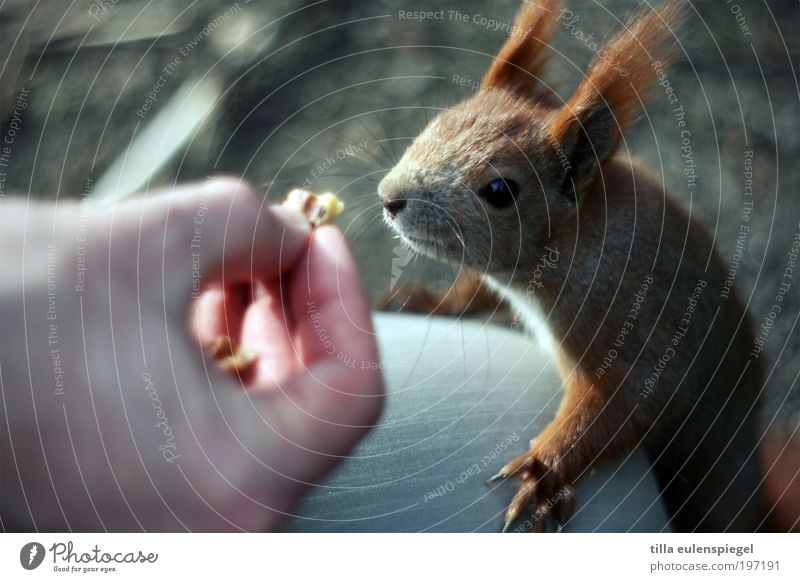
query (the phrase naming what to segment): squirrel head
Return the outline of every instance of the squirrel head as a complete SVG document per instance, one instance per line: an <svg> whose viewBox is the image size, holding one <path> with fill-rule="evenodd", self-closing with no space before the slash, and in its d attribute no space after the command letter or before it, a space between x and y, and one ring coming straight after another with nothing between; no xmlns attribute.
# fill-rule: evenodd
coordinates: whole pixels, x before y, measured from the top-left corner
<svg viewBox="0 0 800 582"><path fill-rule="evenodd" d="M673 48L665 47L685 13L680 5L672 1L651 12L638 11L618 34L601 49L568 102L559 102L540 76L546 61L543 50L569 11L559 10L557 0L527 0L518 13L513 31L486 74L476 95L437 115L409 147L398 164L382 179L377 191L384 204L384 220L414 250L445 261L460 262L469 269L490 274L509 273L524 266L524 257L537 255L558 229L575 229L582 197L601 176L604 163L616 152L624 132L645 99L645 93L673 59Z"/></svg>

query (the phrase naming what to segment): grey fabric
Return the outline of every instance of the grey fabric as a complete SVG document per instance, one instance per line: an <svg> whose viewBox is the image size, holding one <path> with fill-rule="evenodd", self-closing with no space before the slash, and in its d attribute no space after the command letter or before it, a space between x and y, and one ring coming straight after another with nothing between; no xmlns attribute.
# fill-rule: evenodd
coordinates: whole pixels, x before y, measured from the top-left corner
<svg viewBox="0 0 800 582"><path fill-rule="evenodd" d="M378 425L345 462L322 483L314 488L284 527L284 531L347 532L441 532L500 531L506 506L516 490L517 480L485 485L485 481L513 457L526 451L529 442L553 416L562 396L557 368L530 338L502 327L475 321L377 313L375 317L388 393L386 412ZM578 509L565 531L659 531L668 527L655 479L642 452L633 454L622 462L601 465L577 483Z"/></svg>

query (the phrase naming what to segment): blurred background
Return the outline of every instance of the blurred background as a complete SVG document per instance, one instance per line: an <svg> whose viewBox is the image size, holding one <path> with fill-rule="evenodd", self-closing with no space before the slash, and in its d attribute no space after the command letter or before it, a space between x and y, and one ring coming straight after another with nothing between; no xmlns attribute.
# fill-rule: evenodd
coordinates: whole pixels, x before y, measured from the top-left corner
<svg viewBox="0 0 800 582"><path fill-rule="evenodd" d="M410 262L382 226L375 185L435 112L471 95L494 54L504 41L518 6L518 1L340 1L96 0L90 1L0 0L0 198L16 195L34 199L78 199L84 196L111 197L222 173L244 176L271 200L279 201L293 185L338 192L348 205L339 222L351 239L373 300L402 279L441 288L450 284L453 274L423 259ZM626 143L713 232L725 265L736 268L735 283L757 327L765 321L787 268L793 239L800 236L800 144L797 66L800 11L795 0L712 0L693 2L693 14L680 36L685 56L668 77L688 117L698 185L690 194L683 171L680 131L663 92L657 90ZM555 40L548 78L566 99L594 54L584 36L600 41L609 36L640 3L621 0L565 0L573 16L571 27L562 26ZM800 397L796 388L800 349L800 276L796 276L765 343L770 373L764 422L769 425L777 412L783 429L796 432L800 418ZM750 232L740 240L746 176L751 169L754 193ZM438 10L444 17L421 20L408 13Z"/></svg>

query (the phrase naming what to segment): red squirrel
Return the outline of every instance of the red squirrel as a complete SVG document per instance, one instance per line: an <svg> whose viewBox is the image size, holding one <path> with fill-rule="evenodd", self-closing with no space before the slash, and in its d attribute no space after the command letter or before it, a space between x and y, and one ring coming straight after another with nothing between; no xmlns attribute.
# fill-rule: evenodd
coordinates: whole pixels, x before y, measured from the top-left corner
<svg viewBox="0 0 800 582"><path fill-rule="evenodd" d="M472 270L471 276L511 305L521 326L536 333L557 360L563 379L564 395L555 418L531 442L529 451L503 466L495 478L519 478L520 485L505 514L504 532L530 507L534 532L568 521L575 509L573 483L599 462L622 457L640 445L645 448L661 486L673 529L700 531L755 531L761 515L755 445L755 421L762 374L758 360L748 357L754 344L747 314L725 280L725 272L709 233L663 189L662 182L622 153L623 134L676 57L674 35L687 18L684 4L670 1L651 11L640 10L601 48L572 96L564 103L543 83L544 49L558 28L560 12L556 0L532 0L522 3L512 33L489 68L476 95L438 114L415 140L378 186L385 222L412 250Z"/></svg>

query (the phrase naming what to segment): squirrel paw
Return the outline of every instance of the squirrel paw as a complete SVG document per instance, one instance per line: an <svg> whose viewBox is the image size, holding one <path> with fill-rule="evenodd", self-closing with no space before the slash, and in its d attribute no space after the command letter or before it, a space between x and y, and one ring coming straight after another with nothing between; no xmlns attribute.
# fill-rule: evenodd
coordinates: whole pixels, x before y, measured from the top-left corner
<svg viewBox="0 0 800 582"><path fill-rule="evenodd" d="M397 312L405 312L425 314L429 314L435 312L440 301L423 286L410 284L401 284L391 292L383 295L379 298L376 304L376 308L380 311Z"/></svg>
<svg viewBox="0 0 800 582"><path fill-rule="evenodd" d="M535 532L546 532L548 522L553 521L558 532L563 526L572 516L575 510L575 492L572 484L555 469L557 463L545 463L534 448L506 464L495 476L487 480L487 483L516 476L521 478L520 487L510 503L505 515L503 531L505 533L535 498L536 504L530 519L525 522L525 529Z"/></svg>
<svg viewBox="0 0 800 582"><path fill-rule="evenodd" d="M510 319L508 308L500 304L498 297L491 292L472 274L466 274L459 277L453 285L445 293L431 292L420 284L406 283L399 284L390 292L385 294L378 299L376 307L382 311L397 311L452 316L484 316L502 322Z"/></svg>

